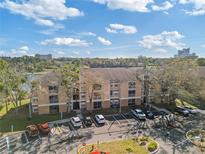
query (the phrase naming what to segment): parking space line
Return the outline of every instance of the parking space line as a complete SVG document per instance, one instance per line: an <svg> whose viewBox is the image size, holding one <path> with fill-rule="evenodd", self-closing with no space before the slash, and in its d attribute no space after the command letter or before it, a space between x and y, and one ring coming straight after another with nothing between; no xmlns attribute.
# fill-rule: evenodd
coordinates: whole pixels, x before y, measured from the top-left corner
<svg viewBox="0 0 205 154"><path fill-rule="evenodd" d="M95 127L98 127L99 126L96 122L94 118L91 118L93 122Z"/></svg>
<svg viewBox="0 0 205 154"><path fill-rule="evenodd" d="M112 116L115 121L120 125L122 124L116 119L115 115Z"/></svg>
<svg viewBox="0 0 205 154"><path fill-rule="evenodd" d="M70 126L72 130L70 131L75 131L75 129L72 124L70 120L69 122L69 126Z"/></svg>
<svg viewBox="0 0 205 154"><path fill-rule="evenodd" d="M108 126L110 126L109 122L106 120L105 121Z"/></svg>
<svg viewBox="0 0 205 154"><path fill-rule="evenodd" d="M131 121L127 119L123 113L119 114L129 123L131 123Z"/></svg>

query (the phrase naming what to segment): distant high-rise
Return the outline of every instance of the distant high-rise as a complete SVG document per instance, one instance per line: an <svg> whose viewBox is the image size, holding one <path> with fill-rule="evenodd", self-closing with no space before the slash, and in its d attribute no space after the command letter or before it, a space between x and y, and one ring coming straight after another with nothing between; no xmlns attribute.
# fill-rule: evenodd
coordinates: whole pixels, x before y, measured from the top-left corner
<svg viewBox="0 0 205 154"><path fill-rule="evenodd" d="M195 54L197 53L190 53L190 48L183 48L182 50L178 50L178 54L174 56L176 57L174 58L195 58L199 57Z"/></svg>
<svg viewBox="0 0 205 154"><path fill-rule="evenodd" d="M52 58L52 54L43 55L39 54L36 54L35 57L40 59L51 60Z"/></svg>

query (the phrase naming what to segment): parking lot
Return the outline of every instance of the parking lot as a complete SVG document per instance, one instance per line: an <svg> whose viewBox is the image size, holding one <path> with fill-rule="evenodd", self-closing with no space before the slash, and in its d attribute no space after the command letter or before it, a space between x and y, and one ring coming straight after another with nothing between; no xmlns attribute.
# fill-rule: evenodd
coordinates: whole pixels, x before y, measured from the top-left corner
<svg viewBox="0 0 205 154"><path fill-rule="evenodd" d="M197 149L194 146L186 141L185 134L188 130L196 128L205 128L205 115L201 114L197 115L192 115L188 117L185 117L181 115L172 115L160 116L162 115L157 116L153 119L140 120L130 112L125 113L121 113L108 115L105 115L105 125L99 125L95 119L96 118L91 115L92 125L88 128L82 120L82 128L75 128L72 123L70 119L61 120L49 123L54 130L53 133L49 137L45 136L38 137L34 139L26 139L29 141L21 147L19 146L13 149L13 153L24 153L30 151L30 153L56 153L55 151L60 151L63 149L62 153L67 153L71 151L71 153L75 154L77 147L83 143L95 143L100 140L101 142L110 140L131 138L142 134L150 136L155 139L160 143L161 147L159 153L164 154L168 153L172 153L174 146L177 153L191 153ZM170 120L170 124L166 122ZM197 154L200 154L200 150Z"/></svg>

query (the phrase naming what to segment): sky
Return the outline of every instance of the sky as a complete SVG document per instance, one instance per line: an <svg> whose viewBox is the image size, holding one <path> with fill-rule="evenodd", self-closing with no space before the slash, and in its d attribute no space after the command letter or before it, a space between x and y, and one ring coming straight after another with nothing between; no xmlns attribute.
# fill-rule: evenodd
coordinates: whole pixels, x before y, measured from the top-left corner
<svg viewBox="0 0 205 154"><path fill-rule="evenodd" d="M37 53L44 54L50 53L55 57L105 57L110 58L123 57L137 57L141 55L149 57L172 57L177 54L177 50L184 48L191 48L191 52L195 52L199 57L205 57L205 0L0 0L0 56L11 56L13 57L27 55L31 56Z"/></svg>

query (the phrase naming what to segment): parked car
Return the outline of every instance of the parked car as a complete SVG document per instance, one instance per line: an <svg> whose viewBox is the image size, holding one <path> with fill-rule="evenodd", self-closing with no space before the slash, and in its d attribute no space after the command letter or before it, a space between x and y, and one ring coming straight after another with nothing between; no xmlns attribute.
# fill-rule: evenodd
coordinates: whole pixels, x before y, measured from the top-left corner
<svg viewBox="0 0 205 154"><path fill-rule="evenodd" d="M158 111L154 111L153 114L156 116L164 116L168 115L168 113L162 110Z"/></svg>
<svg viewBox="0 0 205 154"><path fill-rule="evenodd" d="M141 109L132 109L131 111L133 115L139 119L140 120L146 120L146 116L142 111Z"/></svg>
<svg viewBox="0 0 205 154"><path fill-rule="evenodd" d="M79 117L72 117L71 120L72 125L76 128L80 128L82 125L82 123Z"/></svg>
<svg viewBox="0 0 205 154"><path fill-rule="evenodd" d="M89 127L93 124L92 123L91 117L86 117L85 116L84 121L85 126Z"/></svg>
<svg viewBox="0 0 205 154"><path fill-rule="evenodd" d="M189 114L190 112L186 109L180 106L178 106L178 108L177 106L175 110L177 110L175 111L183 115L184 116L189 116Z"/></svg>
<svg viewBox="0 0 205 154"><path fill-rule="evenodd" d="M197 110L190 107L184 107L185 109L189 111L190 114L197 114L199 112Z"/></svg>
<svg viewBox="0 0 205 154"><path fill-rule="evenodd" d="M154 119L155 117L154 113L151 111L147 111L146 109L145 113L147 118L150 119Z"/></svg>
<svg viewBox="0 0 205 154"><path fill-rule="evenodd" d="M103 115L95 115L95 119L97 123L102 125L105 124L105 119Z"/></svg>

